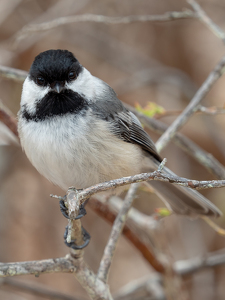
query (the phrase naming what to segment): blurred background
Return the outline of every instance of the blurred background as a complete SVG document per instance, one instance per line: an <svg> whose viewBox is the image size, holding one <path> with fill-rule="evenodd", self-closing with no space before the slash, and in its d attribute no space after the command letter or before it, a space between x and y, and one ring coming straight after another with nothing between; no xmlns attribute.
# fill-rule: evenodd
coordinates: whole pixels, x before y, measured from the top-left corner
<svg viewBox="0 0 225 300"><path fill-rule="evenodd" d="M163 14L168 11L180 11L190 7L184 0L162 0L158 1L142 0L24 0L0 0L0 64L28 71L35 56L46 49L67 49L74 53L83 66L114 88L121 100L131 105L139 104L145 106L149 101L154 102L168 110L182 110L188 104L195 92L224 54L225 46L208 28L198 20L187 19L165 22L149 22L111 25L100 23L87 22L73 23L42 32L32 33L16 43L15 38L23 26L50 21L56 18L80 14L98 14L110 16L148 15ZM34 260L59 257L67 254L68 250L63 241L64 228L67 222L60 213L58 201L48 196L51 194L64 195L64 191L60 190L37 173L18 146L12 144L12 138L6 129L2 126L0 138L0 228L0 262L7 262ZM172 262L197 256L202 256L211 251L225 248L225 238L220 236L201 220L192 220L173 215L163 220L161 226L164 238L163 244ZM221 163L225 165L224 115L212 115L197 114L191 118L182 130L184 134L218 159ZM112 266L109 279L110 290L114 293L126 284L140 278L151 275L154 271L137 250L125 238L121 236ZM183 280L182 287L189 299L224 299L225 291L224 281L225 267L221 266L211 269L206 269ZM85 258L92 269L96 272L110 232L111 226L87 207L88 213L83 220L84 227L89 231L92 237L90 244L85 250ZM173 144L172 142L160 155L168 160L167 166L181 176L202 180L216 179L198 163ZM50 274L38 277L26 276L15 279L34 284L43 284L54 290L83 299L89 298L74 277L68 274ZM16 116L19 107L22 84L0 77L0 99ZM211 19L225 31L225 2L221 0L207 0L198 2ZM225 107L225 77L221 77L216 83L203 102L205 106ZM149 215L154 213L155 208L164 206L156 195L140 191L134 207ZM38 296L30 295L2 284L0 288L0 299L44 299ZM212 201L225 213L225 196L224 189L202 191ZM171 124L176 116L177 115L160 118L164 123ZM216 222L225 229L225 220L223 216ZM156 133L148 131L155 142L159 137Z"/></svg>

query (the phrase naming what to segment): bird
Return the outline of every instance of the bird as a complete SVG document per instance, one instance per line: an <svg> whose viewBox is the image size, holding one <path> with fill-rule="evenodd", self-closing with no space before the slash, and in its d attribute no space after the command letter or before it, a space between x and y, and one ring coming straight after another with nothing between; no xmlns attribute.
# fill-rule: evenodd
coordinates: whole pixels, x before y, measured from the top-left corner
<svg viewBox="0 0 225 300"><path fill-rule="evenodd" d="M35 58L30 68L28 75L23 84L20 107L18 114L18 131L22 147L30 161L40 174L56 185L66 191L69 187L73 186L77 189L83 189L99 183L123 177L156 170L162 161L151 138L143 128L138 118L123 105L112 88L102 80L92 75L77 59L71 51L58 49L52 49L40 53ZM181 186L159 181L148 181L148 183L171 210L178 214L192 216L206 215L218 217L223 213L211 202L197 191ZM174 175L168 168L164 167L163 172Z"/></svg>

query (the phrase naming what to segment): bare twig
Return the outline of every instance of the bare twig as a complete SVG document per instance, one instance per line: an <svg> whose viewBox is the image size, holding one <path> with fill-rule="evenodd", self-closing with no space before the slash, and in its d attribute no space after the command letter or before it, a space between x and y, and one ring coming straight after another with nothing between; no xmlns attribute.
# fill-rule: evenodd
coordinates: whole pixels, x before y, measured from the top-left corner
<svg viewBox="0 0 225 300"><path fill-rule="evenodd" d="M104 282L106 283L113 256L115 251L116 245L123 229L124 225L126 221L128 212L133 202L137 189L138 185L132 185L129 190L126 196L122 207L117 216L112 228L110 235L109 240L105 248L103 256L101 261L100 264L98 272L98 278Z"/></svg>
<svg viewBox="0 0 225 300"><path fill-rule="evenodd" d="M75 193L73 197L80 197L80 203L84 203L86 199L99 192L104 191L123 186L134 183L151 180L156 180L168 182L197 190L215 188L220 188L225 187L225 180L219 180L203 181L193 180L177 176L169 175L162 172L158 170L151 173L143 173L132 176L125 177L98 184L92 186L80 191L72 192L70 193ZM55 197L61 198L62 197L54 196Z"/></svg>
<svg viewBox="0 0 225 300"><path fill-rule="evenodd" d="M70 260L70 255L67 255L67 256L60 258L43 260L35 261L22 262L8 263L0 263L0 277L8 277L13 276L33 274L33 275L38 276L41 274L50 273L72 273L74 272L76 268L73 264L71 258Z"/></svg>
<svg viewBox="0 0 225 300"><path fill-rule="evenodd" d="M92 299L101 299L112 300L112 298L107 285L99 279L97 277L90 269L86 264L83 258L84 249L71 249L71 256L74 260L74 264L77 266L76 271L74 274L77 279L86 290L89 295ZM77 246L83 245L85 242L83 238L83 232L80 218L79 220L75 219L79 213L79 208L81 204L80 197L78 191L73 189L69 189L67 193L66 202L65 204L68 208L68 214L70 218L68 221L68 225L67 244L74 240Z"/></svg>
<svg viewBox="0 0 225 300"><path fill-rule="evenodd" d="M76 273L80 268L79 273L83 268L79 265L84 263L79 259L73 259L69 254L64 257L60 258L43 260L35 261L22 262L10 263L0 263L0 277L6 277L32 274L36 276L47 273ZM202 257L193 258L188 260L181 261L177 261L174 265L174 271L181 275L185 275L193 273L206 267L214 267L225 263L225 254L221 253L215 252ZM90 275L93 275L91 271L89 269ZM88 270L85 271L88 272Z"/></svg>
<svg viewBox="0 0 225 300"><path fill-rule="evenodd" d="M197 112L200 112L206 114L212 115L225 114L225 108L212 107L205 107L200 105L198 108Z"/></svg>
<svg viewBox="0 0 225 300"><path fill-rule="evenodd" d="M101 15L89 14L70 16L63 17L55 19L51 21L38 24L31 24L22 28L18 33L15 39L20 40L24 38L28 35L33 33L38 32L49 30L63 25L70 24L78 22L92 22L108 24L129 24L133 22L162 22L175 20L179 19L196 18L196 14L192 11L187 9L180 12L173 11L175 12L167 12L162 15L133 15L122 17L112 17Z"/></svg>
<svg viewBox="0 0 225 300"><path fill-rule="evenodd" d="M0 277L4 277L33 274L36 276L47 273L69 273L73 274L85 289L91 298L92 299L101 299L112 300L110 293L107 286L100 280L96 276L86 264L84 261L82 256L77 258L70 255L66 255L65 257L53 259L34 261L23 262L11 263L0 263Z"/></svg>
<svg viewBox="0 0 225 300"><path fill-rule="evenodd" d="M19 82L23 82L27 76L27 72L22 70L8 67L0 65L0 76L6 78Z"/></svg>
<svg viewBox="0 0 225 300"><path fill-rule="evenodd" d="M208 77L199 89L189 104L180 115L172 124L168 129L159 139L156 144L156 147L159 153L165 147L174 136L177 131L183 126L194 113L200 103L216 81L221 77L224 72L225 60L225 55L209 75Z"/></svg>
<svg viewBox="0 0 225 300"><path fill-rule="evenodd" d="M75 273L73 273L77 279L83 287L87 292L91 299L98 300L96 299L103 300L113 300L111 295L109 291L109 287L103 282L93 273L85 262L82 256L78 258L74 259L74 265L75 263L77 267Z"/></svg>
<svg viewBox="0 0 225 300"><path fill-rule="evenodd" d="M160 300L165 300L166 298L162 282L163 281L162 277L158 274L153 274L153 275L146 277L140 279L134 280L130 282L119 290L119 291L114 294L114 300L129 300L134 299L145 300L149 299Z"/></svg>
<svg viewBox="0 0 225 300"><path fill-rule="evenodd" d="M202 113L206 114L211 115L225 114L225 108L219 108L214 106L212 107L205 107L200 105L196 110L196 113ZM165 117L171 116L178 115L182 113L182 110L166 110L160 113L155 114L154 117L155 119L159 119Z"/></svg>
<svg viewBox="0 0 225 300"><path fill-rule="evenodd" d="M199 20L203 22L213 33L225 43L225 32L216 24L209 18L205 12L198 3L194 0L187 0L187 1L192 7L196 13Z"/></svg>
<svg viewBox="0 0 225 300"><path fill-rule="evenodd" d="M135 228L138 228L147 233L150 231L152 232L156 230L158 226L158 219L155 218L155 216L150 216L145 214L141 212L137 209L133 207L131 207L128 214L127 224L135 224ZM113 196L107 201L113 211L119 212L122 207L123 203L123 201L120 197L114 196ZM98 197L98 198L102 199L99 197Z"/></svg>
<svg viewBox="0 0 225 300"><path fill-rule="evenodd" d="M154 252L151 248L144 243L142 241L140 237L131 229L129 225L125 225L123 229L123 234L139 251L143 256L151 265L156 271L162 273L164 272L164 268L162 264L157 259ZM107 203L102 203L97 197L92 197L89 201L88 206L93 210L100 216L112 224L115 220L116 218L116 214L108 207L113 205L110 200L108 205ZM127 218L129 219L130 212L132 215L132 220L136 220L136 222L138 217L138 225L137 222L135 224L140 227L142 226L142 229L149 230L147 227L150 222L151 217L147 216L143 214L138 211L135 211L140 215L133 217L135 208L131 208ZM113 204L115 204L114 202L113 200ZM119 211L121 208L120 206ZM141 224L139 223L142 222Z"/></svg>
<svg viewBox="0 0 225 300"><path fill-rule="evenodd" d="M176 144L180 146L184 151L188 153L207 169L208 171L219 179L224 179L225 177L225 167L211 154L207 152L200 147L192 141L186 137L179 133L177 133L175 137L175 140Z"/></svg>
<svg viewBox="0 0 225 300"><path fill-rule="evenodd" d="M218 225L210 218L206 216L201 216L201 217L215 232L220 235L224 237L225 237L225 229L224 229Z"/></svg>
<svg viewBox="0 0 225 300"><path fill-rule="evenodd" d="M224 250L221 254L221 252L210 253L205 255L205 258L204 256L192 258L187 260L182 260L175 262L173 267L175 272L182 276L191 274L208 267L216 267L216 266L225 264L225 255Z"/></svg>

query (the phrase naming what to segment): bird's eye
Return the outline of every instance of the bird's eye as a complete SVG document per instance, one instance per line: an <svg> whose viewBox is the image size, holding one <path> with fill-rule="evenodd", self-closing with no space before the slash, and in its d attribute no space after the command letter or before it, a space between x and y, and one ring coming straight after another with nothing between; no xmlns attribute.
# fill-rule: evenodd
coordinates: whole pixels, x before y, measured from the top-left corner
<svg viewBox="0 0 225 300"><path fill-rule="evenodd" d="M36 78L36 83L40 86L44 86L45 84L45 79L43 77L39 76Z"/></svg>
<svg viewBox="0 0 225 300"><path fill-rule="evenodd" d="M75 79L76 77L76 73L73 71L71 71L70 73L69 71L68 78L70 81Z"/></svg>

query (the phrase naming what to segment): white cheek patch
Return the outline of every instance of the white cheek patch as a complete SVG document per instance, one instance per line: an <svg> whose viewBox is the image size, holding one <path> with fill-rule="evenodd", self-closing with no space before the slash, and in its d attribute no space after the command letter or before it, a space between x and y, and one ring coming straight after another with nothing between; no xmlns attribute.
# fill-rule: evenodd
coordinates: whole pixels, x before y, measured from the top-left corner
<svg viewBox="0 0 225 300"><path fill-rule="evenodd" d="M101 80L98 78L91 75L91 74L88 70L83 67L83 68L82 72L78 75L77 79L70 83L66 83L66 87L83 96L88 100L93 101L95 101L96 97L96 96L100 96L104 93L105 87L106 84Z"/></svg>
<svg viewBox="0 0 225 300"><path fill-rule="evenodd" d="M30 113L35 112L36 107L35 103L45 97L48 92L50 91L50 87L43 87L39 86L32 80L28 77L27 77L24 82L22 91L21 102L21 106L25 104Z"/></svg>

